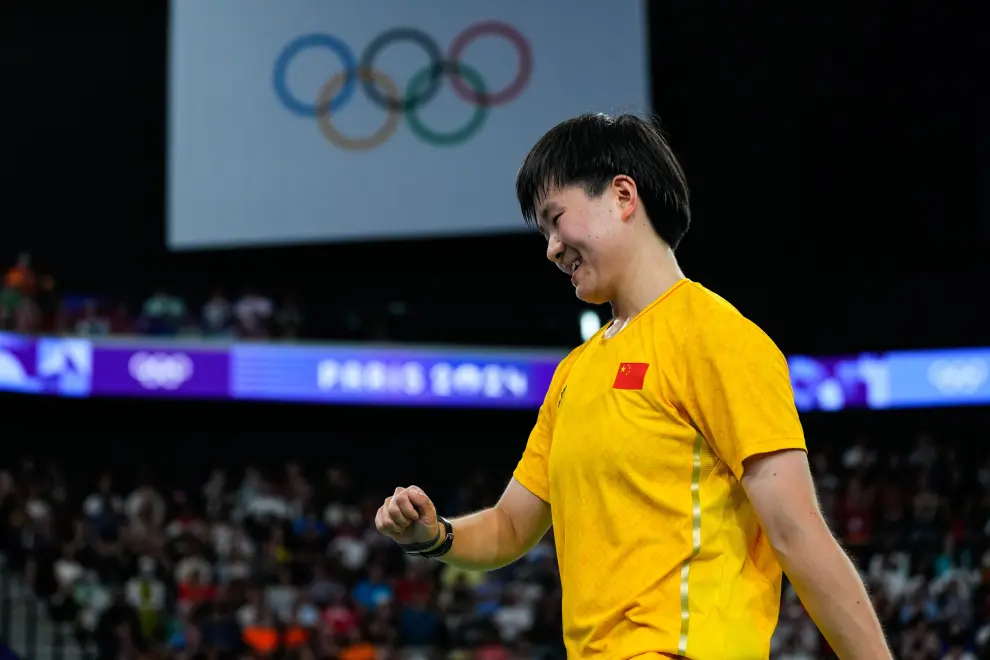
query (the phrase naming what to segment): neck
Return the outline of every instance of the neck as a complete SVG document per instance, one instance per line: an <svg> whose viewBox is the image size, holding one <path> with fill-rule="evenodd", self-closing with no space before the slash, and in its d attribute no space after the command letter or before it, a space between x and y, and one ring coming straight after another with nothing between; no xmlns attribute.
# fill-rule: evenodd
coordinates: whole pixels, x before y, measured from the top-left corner
<svg viewBox="0 0 990 660"><path fill-rule="evenodd" d="M611 304L615 321L613 325L619 328L660 297L680 280L684 277L672 249L660 240L655 240L637 251L628 263L616 295Z"/></svg>

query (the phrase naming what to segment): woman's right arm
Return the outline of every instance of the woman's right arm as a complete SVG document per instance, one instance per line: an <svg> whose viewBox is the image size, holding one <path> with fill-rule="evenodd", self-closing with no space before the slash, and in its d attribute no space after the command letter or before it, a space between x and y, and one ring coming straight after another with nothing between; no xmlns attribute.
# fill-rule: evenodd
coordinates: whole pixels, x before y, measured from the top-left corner
<svg viewBox="0 0 990 660"><path fill-rule="evenodd" d="M449 552L437 559L445 563L469 570L488 571L502 567L522 557L545 535L551 524L551 512L549 504L512 479L497 504L493 507L451 520L454 533L453 544ZM436 537L439 524L434 504L419 487L399 488L380 508L376 517L376 526L379 531L402 544L426 542Z"/></svg>

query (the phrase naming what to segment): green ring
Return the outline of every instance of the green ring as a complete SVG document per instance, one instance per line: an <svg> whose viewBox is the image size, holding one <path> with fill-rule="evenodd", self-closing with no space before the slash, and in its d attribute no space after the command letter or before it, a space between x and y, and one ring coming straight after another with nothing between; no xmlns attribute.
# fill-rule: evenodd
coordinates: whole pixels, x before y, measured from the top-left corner
<svg viewBox="0 0 990 660"><path fill-rule="evenodd" d="M435 131L425 126L417 116L418 108L410 106L405 113L411 131L426 143L436 146L452 146L466 141L483 127L489 113L489 106L485 104L478 104L473 115L463 127L444 133ZM484 81L478 72L465 64L444 62L441 66L446 73L462 76L478 96L484 97L487 91ZM434 74L436 65L427 65L412 77L407 87L405 98L416 98L422 87L428 84Z"/></svg>

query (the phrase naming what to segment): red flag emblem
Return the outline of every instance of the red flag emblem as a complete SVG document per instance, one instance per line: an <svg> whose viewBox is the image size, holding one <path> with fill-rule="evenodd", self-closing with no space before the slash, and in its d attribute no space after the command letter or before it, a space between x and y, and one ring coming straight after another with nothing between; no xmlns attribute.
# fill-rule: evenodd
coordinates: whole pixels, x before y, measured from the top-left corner
<svg viewBox="0 0 990 660"><path fill-rule="evenodd" d="M645 376L649 366L649 363L628 363L624 362L620 364L613 386L614 389L633 390L642 390L644 385Z"/></svg>

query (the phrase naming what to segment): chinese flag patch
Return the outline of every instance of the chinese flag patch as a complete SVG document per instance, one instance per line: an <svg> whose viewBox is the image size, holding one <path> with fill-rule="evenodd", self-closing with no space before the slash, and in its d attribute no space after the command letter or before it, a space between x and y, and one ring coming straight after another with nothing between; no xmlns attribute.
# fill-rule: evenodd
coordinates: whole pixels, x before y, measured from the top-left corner
<svg viewBox="0 0 990 660"><path fill-rule="evenodd" d="M645 377L649 364L647 363L632 363L622 362L619 367L613 386L614 389L633 390L642 390L644 385Z"/></svg>

